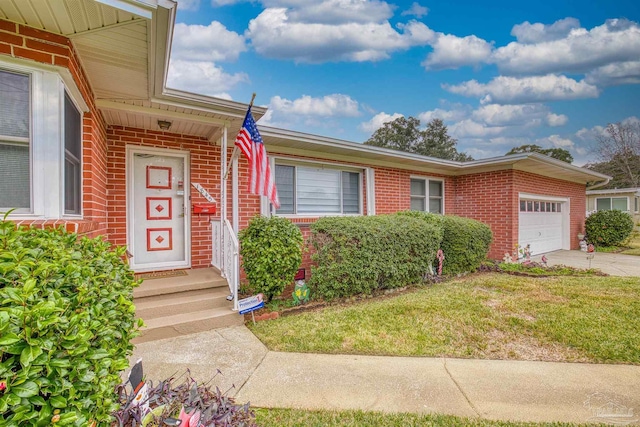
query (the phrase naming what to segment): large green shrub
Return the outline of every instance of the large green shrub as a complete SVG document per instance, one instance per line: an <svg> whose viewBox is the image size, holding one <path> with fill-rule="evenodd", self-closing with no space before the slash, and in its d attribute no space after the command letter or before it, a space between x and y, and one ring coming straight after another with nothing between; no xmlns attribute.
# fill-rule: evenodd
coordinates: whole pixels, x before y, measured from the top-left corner
<svg viewBox="0 0 640 427"><path fill-rule="evenodd" d="M414 211L398 212L398 215L420 218L428 224L437 225L443 228L443 238L440 245L445 257L443 264L443 274L448 275L475 271L486 258L492 239L492 232L486 224L476 220L448 215L439 215L430 213Z"/></svg>
<svg viewBox="0 0 640 427"><path fill-rule="evenodd" d="M133 288L137 283L132 272L122 261L123 248L112 248L110 244L100 239L77 239L76 235L59 230L17 229L13 223L3 220L0 225L0 381L7 386L0 394L0 425L17 426L47 426L57 419L56 425L107 425L111 412L118 407L113 389L120 383L120 372L128 367L128 357L134 349L130 341L136 333L135 310L132 301Z"/></svg>
<svg viewBox="0 0 640 427"><path fill-rule="evenodd" d="M302 261L302 253L303 237L299 228L288 219L276 216L269 218L260 216L252 219L247 228L240 231L239 238L241 246L240 251L242 258L242 265L251 287L255 290L264 294L268 301L273 297L281 294L285 286L291 283Z"/></svg>
<svg viewBox="0 0 640 427"><path fill-rule="evenodd" d="M443 217L443 225L444 237L441 245L445 258L443 266L443 275L456 274L466 272L472 272L478 269L481 263L486 259L493 236L490 227L479 221L471 219L447 215Z"/></svg>
<svg viewBox="0 0 640 427"><path fill-rule="evenodd" d="M614 246L621 243L631 235L634 226L632 218L628 213L617 210L603 210L591 214L586 220L585 225L586 233L588 241L596 246Z"/></svg>
<svg viewBox="0 0 640 427"><path fill-rule="evenodd" d="M358 294L366 294L378 289L394 288L421 282L433 263L442 235L442 229L436 225L426 224L423 220L407 216L384 215L380 216L348 217L332 217L322 218L311 225L312 236L311 241L314 248L312 274L309 284L316 294L328 299Z"/></svg>

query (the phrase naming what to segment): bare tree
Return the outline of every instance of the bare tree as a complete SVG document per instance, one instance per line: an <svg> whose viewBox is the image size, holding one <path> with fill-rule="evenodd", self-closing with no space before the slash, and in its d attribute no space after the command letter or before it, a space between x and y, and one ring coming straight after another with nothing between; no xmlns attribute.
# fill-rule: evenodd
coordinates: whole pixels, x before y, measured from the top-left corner
<svg viewBox="0 0 640 427"><path fill-rule="evenodd" d="M596 151L603 163L607 163L611 171L624 177L630 187L640 187L640 169L639 165L640 155L640 122L630 122L624 123L618 122L607 126L604 133L596 137L597 144Z"/></svg>

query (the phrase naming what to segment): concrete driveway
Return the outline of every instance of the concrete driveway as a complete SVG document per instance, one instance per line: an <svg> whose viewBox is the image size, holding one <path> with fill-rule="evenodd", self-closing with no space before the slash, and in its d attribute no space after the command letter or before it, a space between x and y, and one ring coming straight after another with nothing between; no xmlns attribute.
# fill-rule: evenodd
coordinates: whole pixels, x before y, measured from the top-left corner
<svg viewBox="0 0 640 427"><path fill-rule="evenodd" d="M589 260L586 252L578 251L560 250L545 254L548 260L548 265L564 265L580 269L595 268L599 269L603 272L615 276L631 276L640 277L640 256L625 255L610 253L601 253L597 252L593 254L593 259ZM532 257L533 261L540 262L542 255Z"/></svg>

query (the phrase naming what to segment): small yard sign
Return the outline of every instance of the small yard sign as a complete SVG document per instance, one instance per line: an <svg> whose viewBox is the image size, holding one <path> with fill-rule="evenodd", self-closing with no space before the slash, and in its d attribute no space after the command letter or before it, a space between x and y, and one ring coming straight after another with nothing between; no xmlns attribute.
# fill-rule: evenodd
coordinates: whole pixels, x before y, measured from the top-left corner
<svg viewBox="0 0 640 427"><path fill-rule="evenodd" d="M264 307L263 294L258 294L258 295L245 298L238 301L239 314L243 314L251 312Z"/></svg>

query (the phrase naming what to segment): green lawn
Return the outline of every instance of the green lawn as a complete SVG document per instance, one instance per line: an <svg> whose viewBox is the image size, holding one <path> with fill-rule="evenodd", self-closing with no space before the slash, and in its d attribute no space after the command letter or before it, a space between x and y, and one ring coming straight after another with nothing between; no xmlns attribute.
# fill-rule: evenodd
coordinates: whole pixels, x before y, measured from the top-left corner
<svg viewBox="0 0 640 427"><path fill-rule="evenodd" d="M266 427L315 427L338 426L361 427L452 427L458 426L481 427L573 427L588 426L585 424L561 423L528 423L497 421L464 418L444 415L390 414L385 414L377 412L349 411L319 411L276 409L260 409L256 411L258 425Z"/></svg>
<svg viewBox="0 0 640 427"><path fill-rule="evenodd" d="M636 230L625 244L630 248L621 252L623 254L640 256L640 231Z"/></svg>
<svg viewBox="0 0 640 427"><path fill-rule="evenodd" d="M640 364L640 278L604 277L566 277L532 278L490 273L477 274L389 298L368 300L352 305L334 306L320 310L282 317L276 320L259 322L248 327L272 350L298 352L477 358Z"/></svg>

